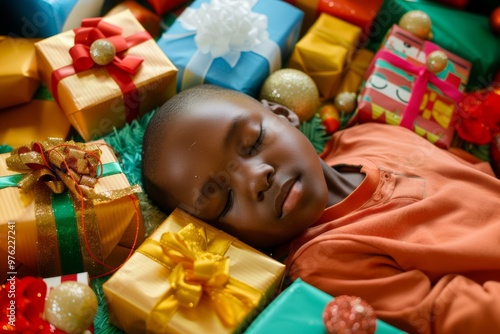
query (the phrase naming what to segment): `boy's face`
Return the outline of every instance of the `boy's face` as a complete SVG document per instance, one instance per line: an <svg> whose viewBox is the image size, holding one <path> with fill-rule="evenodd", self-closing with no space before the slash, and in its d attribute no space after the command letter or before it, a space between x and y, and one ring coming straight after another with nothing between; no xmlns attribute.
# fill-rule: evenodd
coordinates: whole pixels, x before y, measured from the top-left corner
<svg viewBox="0 0 500 334"><path fill-rule="evenodd" d="M319 158L309 140L284 117L276 115L258 102L240 97L230 97L226 99L205 101L176 119L170 128L164 142L162 168L162 187L168 190L182 209L256 247L267 247L280 244L298 235L319 218L327 203L327 188Z"/></svg>

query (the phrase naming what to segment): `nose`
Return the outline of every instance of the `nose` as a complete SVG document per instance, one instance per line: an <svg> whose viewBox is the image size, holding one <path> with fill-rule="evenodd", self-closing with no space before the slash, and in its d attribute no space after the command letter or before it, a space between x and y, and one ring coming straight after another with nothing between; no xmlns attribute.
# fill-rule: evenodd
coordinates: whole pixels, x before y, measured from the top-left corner
<svg viewBox="0 0 500 334"><path fill-rule="evenodd" d="M270 187L272 183L272 178L274 174L275 170L271 165L260 162L255 163L248 163L243 174L244 177L248 186L247 188L249 192L250 198L255 201L259 201L263 200L265 193Z"/></svg>

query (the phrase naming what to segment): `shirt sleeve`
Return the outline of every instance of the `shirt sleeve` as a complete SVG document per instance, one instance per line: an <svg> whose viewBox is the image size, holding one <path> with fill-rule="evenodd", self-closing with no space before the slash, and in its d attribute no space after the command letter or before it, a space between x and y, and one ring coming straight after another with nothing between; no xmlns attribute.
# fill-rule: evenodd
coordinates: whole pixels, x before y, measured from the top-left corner
<svg viewBox="0 0 500 334"><path fill-rule="evenodd" d="M334 296L347 294L361 297L374 307L379 318L409 333L424 333L428 334L439 333L487 333L494 329L500 329L500 320L497 313L500 308L500 283L495 281L477 282L471 278L459 275L449 275L433 278L418 270L404 270L389 256L363 241L343 240L327 240L301 251L289 265L289 273L292 279L299 277L306 282Z"/></svg>

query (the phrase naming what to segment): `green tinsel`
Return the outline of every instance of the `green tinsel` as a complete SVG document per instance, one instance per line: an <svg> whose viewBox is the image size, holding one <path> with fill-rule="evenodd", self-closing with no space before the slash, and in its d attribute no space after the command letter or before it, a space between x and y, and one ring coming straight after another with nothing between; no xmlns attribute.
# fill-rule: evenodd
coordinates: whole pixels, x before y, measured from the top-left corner
<svg viewBox="0 0 500 334"><path fill-rule="evenodd" d="M321 120L316 113L312 118L306 121L301 123L299 128L302 133L306 136L313 145L317 153L321 153L324 149L325 145L331 136L326 133L325 128Z"/></svg>
<svg viewBox="0 0 500 334"><path fill-rule="evenodd" d="M7 153L12 151L14 149L11 146L7 145L0 145L0 154L3 153Z"/></svg>

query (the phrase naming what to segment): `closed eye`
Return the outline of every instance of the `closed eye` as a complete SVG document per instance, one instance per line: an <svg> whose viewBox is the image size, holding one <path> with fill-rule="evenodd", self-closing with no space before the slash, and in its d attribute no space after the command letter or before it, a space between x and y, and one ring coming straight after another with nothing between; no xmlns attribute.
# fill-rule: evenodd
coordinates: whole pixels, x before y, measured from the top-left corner
<svg viewBox="0 0 500 334"><path fill-rule="evenodd" d="M230 189L229 189L227 198L226 203L220 215L219 216L218 220L221 221L222 218L226 216L231 209L233 204L234 198L234 194L232 190Z"/></svg>
<svg viewBox="0 0 500 334"><path fill-rule="evenodd" d="M265 130L261 125L259 135L256 140L252 146L248 151L248 155L251 156L255 155L256 153L260 147L264 139L265 135Z"/></svg>

